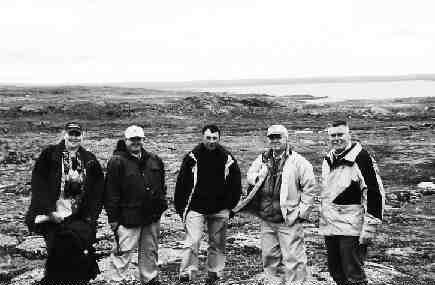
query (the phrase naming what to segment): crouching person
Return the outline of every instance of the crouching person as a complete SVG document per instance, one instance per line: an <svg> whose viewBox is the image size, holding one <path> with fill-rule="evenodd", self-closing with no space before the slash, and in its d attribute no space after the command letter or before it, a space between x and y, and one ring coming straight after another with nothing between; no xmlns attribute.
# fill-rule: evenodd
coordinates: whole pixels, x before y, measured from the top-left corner
<svg viewBox="0 0 435 285"><path fill-rule="evenodd" d="M26 223L30 231L39 233L43 235L46 245L48 257L46 263L45 276L38 284L85 284L99 273L92 245L95 241L96 233L96 222L101 210L104 178L102 170L95 156L81 146L83 138L81 124L73 122L65 124L64 138L59 144L51 145L44 149L38 158L33 169L31 183L32 189L30 206L26 216Z"/></svg>
<svg viewBox="0 0 435 285"><path fill-rule="evenodd" d="M271 125L266 132L269 144L269 149L257 157L250 167L247 174L247 180L250 185L249 195L232 210L236 213L242 211L248 211L261 218L261 232L262 258L266 284L302 284L308 277L306 249L304 243L303 223L308 217L313 206L314 192L317 188L312 166L304 157L292 150L288 142L288 131L283 125Z"/></svg>
<svg viewBox="0 0 435 285"><path fill-rule="evenodd" d="M167 208L164 165L161 159L156 155L147 151L143 147L144 130L140 127L132 125L125 130L125 139L118 142L117 147L108 163L105 185L105 207L110 225L114 233L116 242L115 249L111 256L110 266L107 277L115 282L130 279L126 274L134 252L138 248L138 257L139 277L141 281L149 285L155 285L160 284L158 277L158 241L160 229L160 219L162 214Z"/></svg>

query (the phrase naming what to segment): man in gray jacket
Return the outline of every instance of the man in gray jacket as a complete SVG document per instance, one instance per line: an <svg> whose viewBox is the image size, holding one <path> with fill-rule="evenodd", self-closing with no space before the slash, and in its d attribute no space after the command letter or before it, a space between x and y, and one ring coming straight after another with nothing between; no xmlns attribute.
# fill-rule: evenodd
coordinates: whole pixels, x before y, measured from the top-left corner
<svg viewBox="0 0 435 285"><path fill-rule="evenodd" d="M233 211L235 212L247 210L261 218L262 250L263 266L267 284L279 284L283 281L287 284L299 284L305 281L308 275L306 250L304 244L303 222L307 219L313 206L314 194L316 187L316 181L311 164L303 157L291 149L288 140L288 131L283 125L271 125L266 132L269 144L269 149L255 159L247 173L247 180L250 185L251 189L246 199L241 202Z"/></svg>

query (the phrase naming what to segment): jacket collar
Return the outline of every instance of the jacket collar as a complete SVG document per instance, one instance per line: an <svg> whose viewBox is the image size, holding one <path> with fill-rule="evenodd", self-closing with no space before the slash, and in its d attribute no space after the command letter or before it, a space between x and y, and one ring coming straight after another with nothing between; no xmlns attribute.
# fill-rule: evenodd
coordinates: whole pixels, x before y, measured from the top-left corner
<svg viewBox="0 0 435 285"><path fill-rule="evenodd" d="M205 147L203 143L201 143L194 147L194 150L193 148L192 153L196 156L198 156L199 152L205 149ZM222 145L218 144L215 150L220 153L226 155L230 154L228 152Z"/></svg>
<svg viewBox="0 0 435 285"><path fill-rule="evenodd" d="M123 157L127 159L130 159L138 161L146 160L149 155L149 153L143 148L141 148L141 154L140 159L131 154L127 149L127 147L124 140L120 139L122 140L118 140L116 147L113 153L114 155L118 155Z"/></svg>
<svg viewBox="0 0 435 285"><path fill-rule="evenodd" d="M59 158L64 151L66 151L65 141L63 140L62 140L56 145L55 146L53 154L53 159L55 159ZM78 150L79 156L83 158L81 159L85 159L87 158L86 153L86 151L81 145Z"/></svg>
<svg viewBox="0 0 435 285"><path fill-rule="evenodd" d="M272 149L270 149L264 153L263 156L263 161L265 161L273 158L273 153ZM292 151L290 145L288 144L286 149L284 153L281 156L281 158L287 158L292 155Z"/></svg>
<svg viewBox="0 0 435 285"><path fill-rule="evenodd" d="M329 152L327 156L325 158L329 165L333 168L343 164L353 164L355 161L360 152L361 152L362 148L361 144L358 142L354 142L349 149L348 149L343 153L337 157L334 156L334 152L333 150Z"/></svg>

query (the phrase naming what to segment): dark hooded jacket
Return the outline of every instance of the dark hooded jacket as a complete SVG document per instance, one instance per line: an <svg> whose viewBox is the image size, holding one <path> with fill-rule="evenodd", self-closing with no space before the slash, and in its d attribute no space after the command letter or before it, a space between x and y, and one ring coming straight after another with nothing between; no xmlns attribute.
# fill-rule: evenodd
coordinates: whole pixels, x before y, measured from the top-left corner
<svg viewBox="0 0 435 285"><path fill-rule="evenodd" d="M174 202L176 211L184 220L186 215L189 210L193 210L205 214L212 214L224 209L232 209L239 201L241 194L241 174L236 160L225 148L220 145L211 153L206 151L202 142L184 157L177 179L174 197Z"/></svg>
<svg viewBox="0 0 435 285"><path fill-rule="evenodd" d="M25 220L29 230L39 232L38 228L34 223L36 215L47 215L56 210L56 202L59 198L60 194L62 171L62 154L65 149L65 143L63 139L58 145L51 145L44 149L38 158L32 171L31 190L31 202ZM104 186L104 175L100 165L94 154L81 147L78 150L80 156L83 160L86 171L86 175L84 183L84 195L78 210L71 219L80 219L90 224L94 230L95 235L96 222L101 211Z"/></svg>
<svg viewBox="0 0 435 285"><path fill-rule="evenodd" d="M136 227L150 224L159 220L162 214L167 208L166 194L165 175L164 166L162 160L156 155L142 149L141 158L139 159L131 155L126 148L125 141L119 141L111 159L108 161L105 183L104 205L107 213L109 222L117 222L126 227Z"/></svg>

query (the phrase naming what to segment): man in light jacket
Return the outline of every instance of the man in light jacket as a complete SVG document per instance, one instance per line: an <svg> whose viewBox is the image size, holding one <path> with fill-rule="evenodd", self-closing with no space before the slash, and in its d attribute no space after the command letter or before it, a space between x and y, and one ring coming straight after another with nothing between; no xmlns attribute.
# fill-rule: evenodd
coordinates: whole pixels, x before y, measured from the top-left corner
<svg viewBox="0 0 435 285"><path fill-rule="evenodd" d="M323 185L321 195L320 222L320 231L325 237L328 256L328 268L331 276L338 285L359 284L368 284L363 267L367 246L374 236L377 226L381 224L385 200L385 194L375 161L369 154L358 142L352 142L348 124L344 121L335 121L328 129L328 134L331 150L324 159L322 167L322 177Z"/></svg>
<svg viewBox="0 0 435 285"><path fill-rule="evenodd" d="M270 148L256 158L250 167L247 174L247 180L250 185L251 189L247 197L234 208L234 212L248 210L261 218L262 250L262 260L267 284L277 284L283 281L287 284L302 283L306 280L308 275L306 250L304 244L303 221L307 220L312 209L314 200L314 194L317 186L312 166L304 157L292 150L288 142L288 131L283 125L271 125L266 132Z"/></svg>

